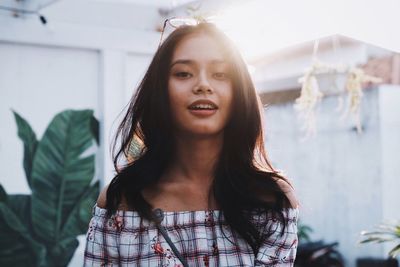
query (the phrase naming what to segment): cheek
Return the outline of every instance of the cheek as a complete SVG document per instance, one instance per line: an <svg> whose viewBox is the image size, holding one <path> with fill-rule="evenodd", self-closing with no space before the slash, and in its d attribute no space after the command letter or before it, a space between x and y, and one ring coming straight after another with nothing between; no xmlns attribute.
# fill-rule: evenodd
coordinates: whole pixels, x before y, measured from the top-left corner
<svg viewBox="0 0 400 267"><path fill-rule="evenodd" d="M234 107L234 97L233 90L231 89L225 94L223 99L224 99L225 113L223 117L226 125L230 120L232 116L233 112L235 112Z"/></svg>
<svg viewBox="0 0 400 267"><path fill-rule="evenodd" d="M221 95L221 99L224 103L225 107L229 114L230 112L231 114L233 103L233 97L234 99L233 88L230 86L228 86L223 92Z"/></svg>
<svg viewBox="0 0 400 267"><path fill-rule="evenodd" d="M175 110L180 109L185 106L185 94L182 92L178 90L174 89L170 90L169 88L168 92L168 96L171 109Z"/></svg>
<svg viewBox="0 0 400 267"><path fill-rule="evenodd" d="M182 120L182 117L186 108L186 104L187 98L184 92L178 88L170 85L172 85L170 82L168 90L168 95L170 107L170 110L172 118L175 122Z"/></svg>
<svg viewBox="0 0 400 267"><path fill-rule="evenodd" d="M179 90L177 90L176 86L173 82L169 81L167 91L168 91L168 95L169 101L171 105L171 109L175 108L174 107L173 103L176 103L178 101L179 95Z"/></svg>

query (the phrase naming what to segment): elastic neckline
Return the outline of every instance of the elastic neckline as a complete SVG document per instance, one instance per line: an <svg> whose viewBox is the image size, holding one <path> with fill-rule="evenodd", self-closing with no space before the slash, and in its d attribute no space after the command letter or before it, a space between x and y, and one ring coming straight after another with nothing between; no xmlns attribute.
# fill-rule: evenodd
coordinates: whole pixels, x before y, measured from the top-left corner
<svg viewBox="0 0 400 267"><path fill-rule="evenodd" d="M167 211L163 210L164 214L166 215L170 215L189 214L203 214L210 213L219 214L221 210L215 209L216 210L211 209L209 210L201 210L173 211ZM127 210L118 210L117 209L116 214L120 215L125 214L123 215L135 216L139 216L139 214L137 211ZM93 208L97 215L105 215L107 211L105 208L98 207L97 203L96 203Z"/></svg>
<svg viewBox="0 0 400 267"><path fill-rule="evenodd" d="M214 213L216 215L220 215L218 214L222 211L218 209L212 210L214 209L209 209L211 210L201 210L173 211L167 211L163 210L165 216L181 215L188 214L201 214L201 215L210 213ZM118 210L117 209L116 214L122 216L122 215L129 216L139 216L139 214L137 211L127 210L128 211L122 210ZM299 208L283 208L283 212L287 214L289 216L298 215L299 211ZM98 215L105 215L107 211L106 209L98 207L97 203L96 203L93 208L94 213Z"/></svg>
<svg viewBox="0 0 400 267"><path fill-rule="evenodd" d="M193 225L202 225L206 227L210 227L214 225L213 221L224 225L226 223L225 218L221 210L196 210L194 211L168 211L164 212L164 218L160 225L167 227L193 227ZM130 211L118 210L111 216L115 218L119 217L123 219L124 225L127 229L135 229L141 225L145 227L151 226L152 227L156 225L153 222L141 217L137 211ZM107 219L106 218L107 209L98 207L96 203L93 208L93 216L100 222ZM287 208L283 210L284 215L291 223L297 221L299 210L297 209ZM256 221L272 220L274 223L277 222L276 218L270 213L259 213L255 211L253 218Z"/></svg>

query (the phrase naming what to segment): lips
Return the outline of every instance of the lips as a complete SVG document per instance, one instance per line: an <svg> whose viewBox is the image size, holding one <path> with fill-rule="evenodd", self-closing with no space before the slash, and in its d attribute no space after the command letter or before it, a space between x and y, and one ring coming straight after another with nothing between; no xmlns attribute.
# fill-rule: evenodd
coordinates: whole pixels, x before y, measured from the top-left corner
<svg viewBox="0 0 400 267"><path fill-rule="evenodd" d="M214 110L218 109L218 107L215 103L210 100L202 99L204 100L199 100L195 101L188 106L188 109L193 110Z"/></svg>
<svg viewBox="0 0 400 267"><path fill-rule="evenodd" d="M217 112L218 108L218 106L213 102L209 100L203 100L198 100L189 105L188 108L191 114L197 117L203 118L211 116Z"/></svg>

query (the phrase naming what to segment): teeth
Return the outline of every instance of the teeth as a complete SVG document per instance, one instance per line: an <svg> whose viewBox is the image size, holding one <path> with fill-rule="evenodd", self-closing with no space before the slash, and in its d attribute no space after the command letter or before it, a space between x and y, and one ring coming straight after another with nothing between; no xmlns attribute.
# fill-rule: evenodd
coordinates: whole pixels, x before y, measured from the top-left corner
<svg viewBox="0 0 400 267"><path fill-rule="evenodd" d="M214 107L212 105L208 104L198 104L194 106L191 108L198 109L214 109Z"/></svg>

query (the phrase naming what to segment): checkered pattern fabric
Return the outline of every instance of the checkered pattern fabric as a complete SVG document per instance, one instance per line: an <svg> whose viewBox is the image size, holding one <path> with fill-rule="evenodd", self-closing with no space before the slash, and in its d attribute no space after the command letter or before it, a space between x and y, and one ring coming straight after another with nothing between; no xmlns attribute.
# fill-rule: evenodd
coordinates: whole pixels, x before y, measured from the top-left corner
<svg viewBox="0 0 400 267"><path fill-rule="evenodd" d="M251 213L251 217L257 227L264 232L271 230L275 233L265 239L256 257L250 246L235 232L231 230L218 210L208 211L190 211L164 212L165 217L161 224L167 231L168 235L190 266L213 266L217 267L226 266L282 266L286 267L293 266L296 254L297 244L297 231L298 209L285 209L284 213L290 221L283 235L280 234L282 226L272 214L266 213ZM86 238L87 242L85 251L84 266L148 266L177 267L182 265L165 240L154 223L140 217L136 211L118 211L109 219L105 218L106 210L100 208L95 205ZM223 224L223 233L217 223Z"/></svg>

